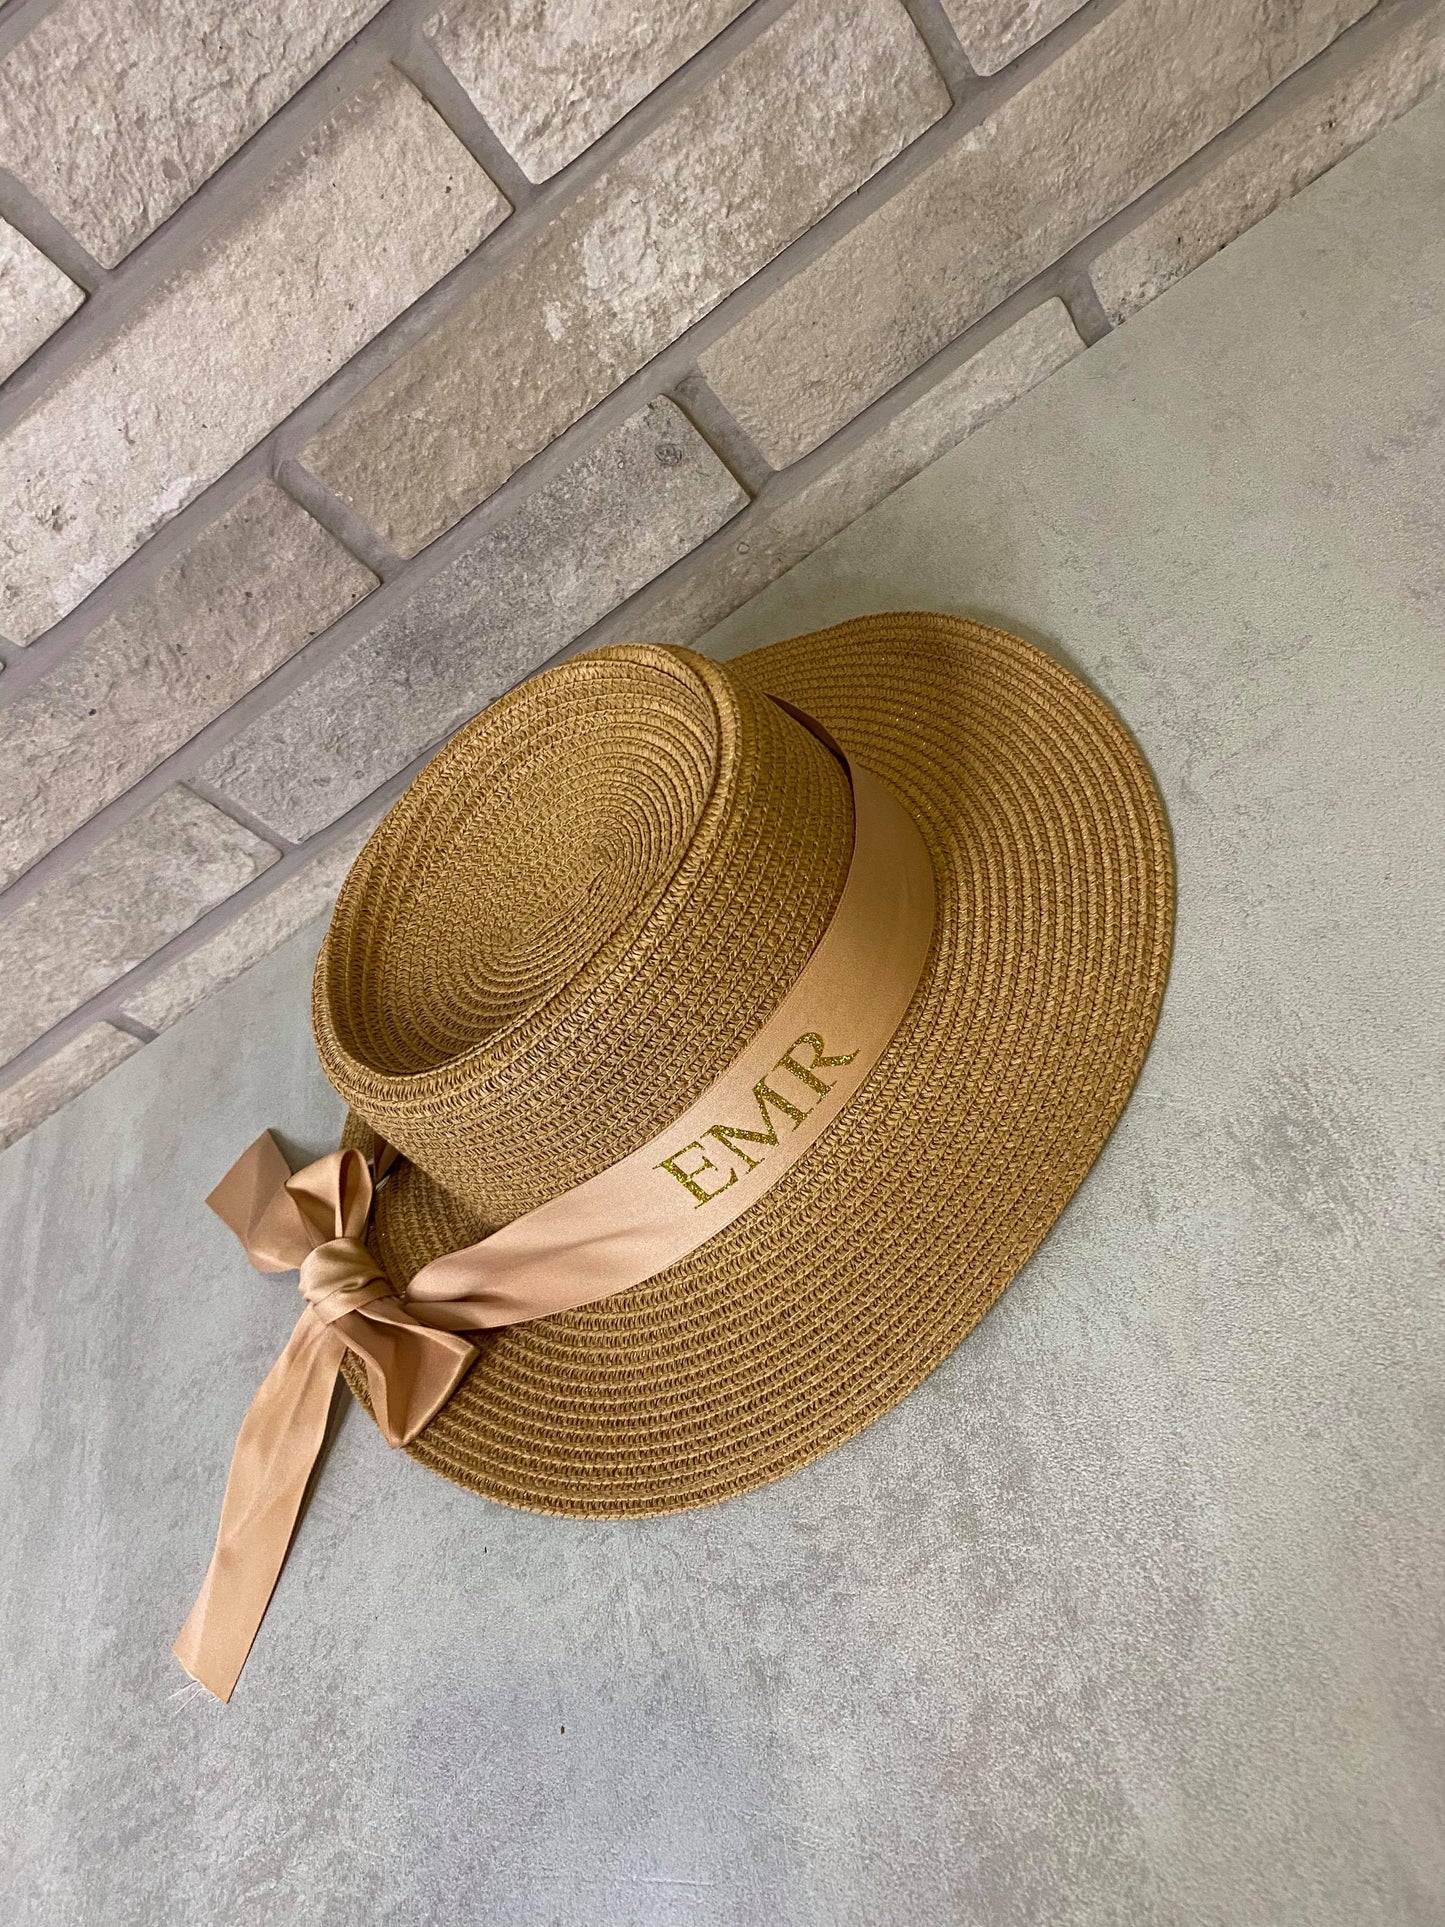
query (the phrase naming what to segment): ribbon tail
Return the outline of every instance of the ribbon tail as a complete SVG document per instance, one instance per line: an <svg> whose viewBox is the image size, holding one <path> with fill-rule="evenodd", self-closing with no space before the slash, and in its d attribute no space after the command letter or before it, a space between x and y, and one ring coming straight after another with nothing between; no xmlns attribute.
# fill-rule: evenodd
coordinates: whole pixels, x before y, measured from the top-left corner
<svg viewBox="0 0 1445 1927"><path fill-rule="evenodd" d="M285 1187L292 1176L289 1164L268 1130L250 1144L208 1196L205 1203L236 1236L256 1269L269 1272L284 1271L297 1267L315 1242Z"/></svg>
<svg viewBox="0 0 1445 1927"><path fill-rule="evenodd" d="M469 1340L419 1321L389 1295L337 1320L334 1327L365 1366L374 1418L390 1446L406 1446L439 1413L479 1355Z"/></svg>
<svg viewBox="0 0 1445 1927"><path fill-rule="evenodd" d="M306 1310L282 1353L259 1389L245 1417L234 1450L214 1553L200 1593L172 1650L186 1671L222 1701L228 1701L257 1634L287 1554L309 1479L323 1443L335 1382L346 1347L341 1337Z"/></svg>

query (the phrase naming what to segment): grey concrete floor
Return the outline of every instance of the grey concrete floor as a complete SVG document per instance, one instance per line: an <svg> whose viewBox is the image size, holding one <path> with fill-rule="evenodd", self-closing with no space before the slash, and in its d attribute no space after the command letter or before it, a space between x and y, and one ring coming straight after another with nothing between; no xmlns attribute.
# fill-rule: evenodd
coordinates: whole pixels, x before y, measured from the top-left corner
<svg viewBox="0 0 1445 1927"><path fill-rule="evenodd" d="M204 1564L236 1425L293 1317L290 1283L252 1275L200 1199L230 1158L266 1123L319 1150L338 1120L307 1041L307 936L189 1018L0 1160L0 1474L4 1513L0 1807L7 1922L488 1923L488 1927L869 1927L1217 1923L1231 1927L1422 1927L1445 1915L1442 1485L1445 1337L1440 1301L1442 618L1445 614L1445 98L1409 117L727 622L721 651L874 607L929 605L997 618L1065 653L1119 705L1151 755L1174 819L1182 885L1177 961L1158 1040L1129 1113L1056 1233L962 1351L887 1419L821 1464L718 1510L635 1525L567 1523L494 1509L391 1454L357 1414L346 1421L255 1654L229 1709L189 1690L167 1651Z"/></svg>

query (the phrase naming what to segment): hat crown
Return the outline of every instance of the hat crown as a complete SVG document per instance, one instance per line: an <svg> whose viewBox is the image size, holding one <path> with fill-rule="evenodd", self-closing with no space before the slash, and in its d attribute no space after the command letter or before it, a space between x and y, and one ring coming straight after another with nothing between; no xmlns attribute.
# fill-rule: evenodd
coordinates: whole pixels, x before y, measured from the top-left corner
<svg viewBox="0 0 1445 1927"><path fill-rule="evenodd" d="M803 725L733 671L684 650L630 645L572 659L518 687L458 733L417 778L375 832L348 875L317 963L312 1016L324 1071L354 1111L469 1210L495 1227L578 1184L655 1136L729 1066L790 988L822 936L842 891L852 846L852 801L842 765Z"/></svg>

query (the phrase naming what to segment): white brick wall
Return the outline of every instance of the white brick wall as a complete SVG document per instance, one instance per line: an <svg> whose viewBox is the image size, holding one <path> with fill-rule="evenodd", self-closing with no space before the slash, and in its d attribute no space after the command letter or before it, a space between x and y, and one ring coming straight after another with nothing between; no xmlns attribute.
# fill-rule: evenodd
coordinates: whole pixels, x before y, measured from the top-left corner
<svg viewBox="0 0 1445 1927"><path fill-rule="evenodd" d="M509 10L474 0L282 0L259 16L211 1L160 10L133 0L57 0L0 16L0 1145L12 1140L325 908L368 829L440 737L562 647L620 636L690 641L1001 407L1049 376L1421 96L1445 67L1445 0L917 0L659 0L642 35L632 0L572 0Z"/></svg>

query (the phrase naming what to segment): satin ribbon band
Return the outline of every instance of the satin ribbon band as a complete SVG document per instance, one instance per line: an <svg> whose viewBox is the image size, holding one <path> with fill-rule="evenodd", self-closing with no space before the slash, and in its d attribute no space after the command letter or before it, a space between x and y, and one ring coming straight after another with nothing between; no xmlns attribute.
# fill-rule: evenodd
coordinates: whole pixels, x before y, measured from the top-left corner
<svg viewBox="0 0 1445 1927"><path fill-rule="evenodd" d="M365 1244L375 1187L397 1156L382 1146L374 1172L354 1149L332 1153L294 1174L269 1132L253 1142L207 1200L263 1272L299 1269L304 1308L286 1348L255 1396L237 1438L211 1567L174 1650L188 1672L224 1701L230 1697L280 1572L324 1437L334 1385L347 1349L362 1359L378 1426L391 1445L407 1445L444 1405L477 1355L463 1333L545 1317L616 1295L682 1260L743 1214L813 1145L862 1086L897 1030L924 970L934 927L934 875L923 839L906 811L877 779L844 759L853 787L855 835L848 875L829 926L790 992L736 1060L665 1132L588 1180L462 1251L446 1254L415 1274L403 1306Z"/></svg>

